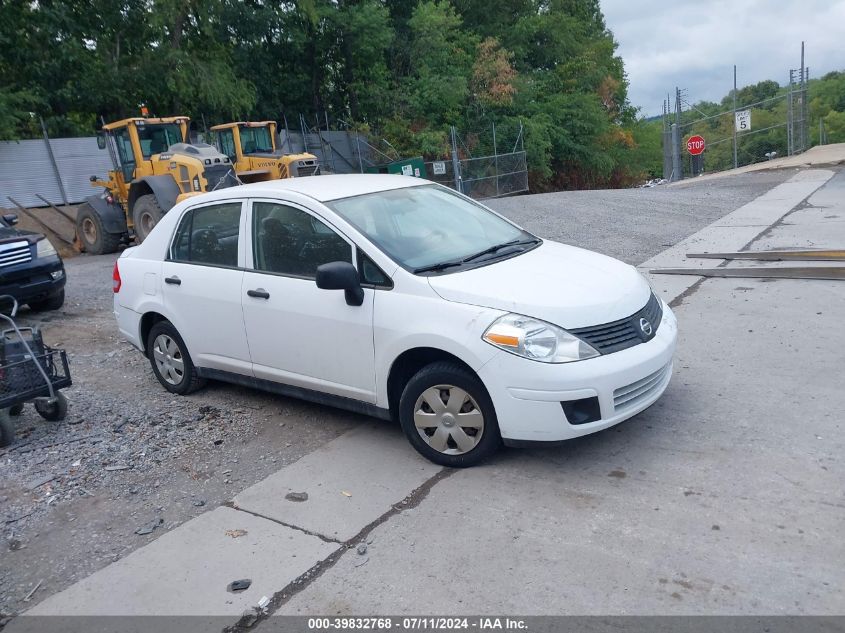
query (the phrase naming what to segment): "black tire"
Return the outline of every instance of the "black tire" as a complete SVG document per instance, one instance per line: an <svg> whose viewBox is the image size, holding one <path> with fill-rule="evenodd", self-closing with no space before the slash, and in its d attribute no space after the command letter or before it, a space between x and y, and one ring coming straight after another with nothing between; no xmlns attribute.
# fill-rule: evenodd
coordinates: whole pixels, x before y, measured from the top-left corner
<svg viewBox="0 0 845 633"><path fill-rule="evenodd" d="M46 299L38 301L32 301L28 303L30 309L37 312L55 310L60 309L63 305L65 298L64 287L59 292L46 298Z"/></svg>
<svg viewBox="0 0 845 633"><path fill-rule="evenodd" d="M502 445L494 406L482 382L472 373L458 364L450 362L436 362L421 369L406 384L399 402L399 418L403 431L413 447L422 455L434 463L450 467L467 467L475 465L493 454ZM419 432L415 423L415 414L436 416L437 412L429 405L424 393L434 387L440 387L434 395L438 397L445 412L452 416L437 427L429 427ZM466 422L473 421L474 426L463 426L449 410L450 405ZM475 443L471 449L462 449L456 441L456 436L464 443ZM434 447L445 435L444 450ZM453 407L451 400L453 393L458 399ZM481 414L480 429L477 413ZM460 396L462 390L467 397ZM423 439L422 433L429 439ZM439 441L435 434L439 434Z"/></svg>
<svg viewBox="0 0 845 633"><path fill-rule="evenodd" d="M24 406L22 403L11 406L8 410L9 415L14 416L19 416L23 412Z"/></svg>
<svg viewBox="0 0 845 633"><path fill-rule="evenodd" d="M11 419L7 410L0 410L0 447L10 446L15 440L15 429L13 421Z"/></svg>
<svg viewBox="0 0 845 633"><path fill-rule="evenodd" d="M85 251L92 254L103 254L116 252L121 242L122 235L106 232L101 217L90 204L85 203L79 207L76 222L77 235Z"/></svg>
<svg viewBox="0 0 845 633"><path fill-rule="evenodd" d="M154 227L163 217L164 213L154 194L146 194L138 198L135 203L132 212L136 242L140 244L144 241Z"/></svg>
<svg viewBox="0 0 845 633"><path fill-rule="evenodd" d="M58 421L63 420L66 416L68 408L68 402L65 396L60 392L55 392L56 400L53 404L47 404L40 400L35 400L35 409L46 421Z"/></svg>
<svg viewBox="0 0 845 633"><path fill-rule="evenodd" d="M160 321L152 327L147 338L147 352L154 374L165 389L173 393L181 395L186 395L201 388L206 383L205 379L199 377L193 364L189 353L183 340L174 326L169 321ZM167 354L167 339L175 345L175 353L171 347L171 353ZM182 364L181 374L178 370L178 365L173 363L174 360ZM158 351L164 353L164 358L157 360ZM164 363L164 367L159 368L159 360ZM157 346L158 337L164 337L160 341Z"/></svg>

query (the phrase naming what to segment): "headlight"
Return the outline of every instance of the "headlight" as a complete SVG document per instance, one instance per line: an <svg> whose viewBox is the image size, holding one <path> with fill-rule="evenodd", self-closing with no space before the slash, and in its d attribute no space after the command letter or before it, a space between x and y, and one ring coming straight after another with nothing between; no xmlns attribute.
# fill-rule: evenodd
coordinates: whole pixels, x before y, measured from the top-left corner
<svg viewBox="0 0 845 633"><path fill-rule="evenodd" d="M36 243L36 254L38 258L52 256L57 254L57 252L49 240L45 237Z"/></svg>
<svg viewBox="0 0 845 633"><path fill-rule="evenodd" d="M507 314L498 319L484 332L483 340L503 350L528 359L550 363L563 363L591 358L600 355L593 347L559 327L540 320L516 314Z"/></svg>

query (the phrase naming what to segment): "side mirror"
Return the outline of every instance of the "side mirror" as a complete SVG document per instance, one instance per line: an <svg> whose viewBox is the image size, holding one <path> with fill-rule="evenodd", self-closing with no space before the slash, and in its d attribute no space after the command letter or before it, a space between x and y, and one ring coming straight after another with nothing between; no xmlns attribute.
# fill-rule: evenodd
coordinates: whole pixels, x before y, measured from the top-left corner
<svg viewBox="0 0 845 633"><path fill-rule="evenodd" d="M99 149L102 150L106 148L106 139L104 134L102 133L98 133L96 139L97 137L97 144Z"/></svg>
<svg viewBox="0 0 845 633"><path fill-rule="evenodd" d="M318 288L330 290L344 290L347 305L358 306L362 305L365 293L361 287L358 272L350 262L336 261L320 265L316 272L316 284Z"/></svg>
<svg viewBox="0 0 845 633"><path fill-rule="evenodd" d="M18 223L18 215L13 213L9 213L2 216L3 220L9 225L14 225Z"/></svg>

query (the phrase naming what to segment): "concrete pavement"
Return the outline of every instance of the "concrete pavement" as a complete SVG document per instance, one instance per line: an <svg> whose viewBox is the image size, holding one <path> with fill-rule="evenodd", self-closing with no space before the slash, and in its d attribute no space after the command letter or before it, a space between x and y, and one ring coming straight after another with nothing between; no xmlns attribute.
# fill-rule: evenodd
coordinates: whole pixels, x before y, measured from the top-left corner
<svg viewBox="0 0 845 633"><path fill-rule="evenodd" d="M421 460L392 425L373 422L352 431L237 496L233 505L203 515L33 608L28 614L189 613L236 615L266 595L275 614L470 613L528 614L843 613L843 545L835 536L845 517L842 454L841 317L845 286L836 282L727 280L652 276L652 283L667 300L679 297L680 342L674 379L663 399L641 415L611 430L552 449L506 450L485 466L463 471L444 471ZM844 172L813 170L804 172L648 262L642 268L698 265L682 257L689 250L738 250L747 245L841 247L845 235ZM225 592L227 582L252 575L254 586L236 597ZM306 503L284 500L290 491L310 493ZM120 601L112 601L107 589L118 585ZM370 543L364 556L353 547L363 540ZM229 529L246 529L248 536L226 536ZM168 585L154 586L157 577L167 577Z"/></svg>

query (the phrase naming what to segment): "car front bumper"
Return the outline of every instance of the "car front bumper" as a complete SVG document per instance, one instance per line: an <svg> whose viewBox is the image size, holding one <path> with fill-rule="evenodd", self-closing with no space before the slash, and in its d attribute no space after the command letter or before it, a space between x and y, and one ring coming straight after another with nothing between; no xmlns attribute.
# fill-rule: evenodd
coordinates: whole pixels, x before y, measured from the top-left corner
<svg viewBox="0 0 845 633"><path fill-rule="evenodd" d="M654 339L621 351L586 360L560 364L551 364L528 360L503 351L483 366L478 373L488 390L495 408L503 441L512 445L535 442L557 442L596 432L622 422L649 407L663 394L671 379L673 358L677 335L677 321L669 307L664 302L662 319ZM601 419L573 425L568 419L562 403L597 397Z"/></svg>
<svg viewBox="0 0 845 633"><path fill-rule="evenodd" d="M62 261L57 257L50 257L42 259L38 259L17 266L0 269L0 295L10 295L16 298L19 304L25 304L31 301L42 301L60 292L66 283L66 277Z"/></svg>

